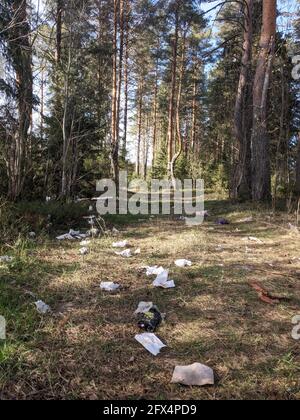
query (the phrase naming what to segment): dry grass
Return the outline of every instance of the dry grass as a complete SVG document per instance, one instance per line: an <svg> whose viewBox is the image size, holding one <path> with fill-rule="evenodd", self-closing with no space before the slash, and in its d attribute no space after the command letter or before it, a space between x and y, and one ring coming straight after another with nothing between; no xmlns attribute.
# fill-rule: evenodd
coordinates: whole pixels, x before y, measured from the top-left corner
<svg viewBox="0 0 300 420"><path fill-rule="evenodd" d="M274 218L262 211L248 211L239 207L228 207L223 203L210 203L214 216L201 227L189 228L177 220L157 219L124 227L120 239L129 239L133 247L141 247L142 255L126 260L115 256L111 246L112 238L94 240L90 255L83 260L78 254L78 244L42 243L26 261L26 267L1 268L2 298L9 302L5 315L8 320L8 340L0 349L0 391L3 399L27 399L31 398L60 399L140 399L298 399L300 395L299 375L300 367L299 343L291 338L292 318L300 313L300 276L299 235L286 229L288 223L281 214ZM141 300L152 300L168 317L157 334L169 346L156 358L147 353L133 338L137 331L136 322L132 314ZM169 384L175 364L189 364L194 362L206 363L216 371L217 383L213 388L190 388ZM139 266L157 264L170 269L177 286L174 290L152 289L152 281L138 271ZM248 281L259 281L269 292L289 298L275 306L261 302ZM42 318L35 313L31 297L25 294L24 290L29 290L51 305L55 314ZM124 288L118 293L108 294L100 291L99 282L109 280L120 282ZM176 258L188 258L194 262L193 268L179 269L173 264ZM220 214L227 216L232 223L224 227L215 225L214 220ZM249 235L261 238L263 244L242 240ZM240 219L253 214L255 220L250 223L238 223ZM17 296L11 301L12 290Z"/></svg>

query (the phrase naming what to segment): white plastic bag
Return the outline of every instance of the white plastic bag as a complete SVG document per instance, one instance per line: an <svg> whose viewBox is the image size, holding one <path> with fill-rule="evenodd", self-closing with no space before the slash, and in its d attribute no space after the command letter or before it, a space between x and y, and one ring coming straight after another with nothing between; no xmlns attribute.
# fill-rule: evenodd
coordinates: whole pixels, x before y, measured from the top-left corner
<svg viewBox="0 0 300 420"><path fill-rule="evenodd" d="M115 254L124 258L128 258L132 257L132 253L130 249L126 249L128 250L125 250L121 252L115 252Z"/></svg>
<svg viewBox="0 0 300 420"><path fill-rule="evenodd" d="M146 274L149 278L149 276L156 275L156 276L164 272L165 271L163 267L161 267L155 266L151 267L147 266L149 267L145 267L146 270Z"/></svg>
<svg viewBox="0 0 300 420"><path fill-rule="evenodd" d="M89 249L86 247L84 247L80 249L79 252L80 255L84 256L89 254Z"/></svg>
<svg viewBox="0 0 300 420"><path fill-rule="evenodd" d="M175 284L173 280L168 280L169 272L168 270L164 270L163 272L159 274L153 283L153 286L156 287L160 287L166 289L171 288L175 288Z"/></svg>
<svg viewBox="0 0 300 420"><path fill-rule="evenodd" d="M128 242L127 240L123 240L125 241L117 242L113 243L112 246L114 248L126 248L128 246Z"/></svg>
<svg viewBox="0 0 300 420"><path fill-rule="evenodd" d="M214 373L212 369L202 364L198 363L194 363L194 364L186 366L176 366L173 375L171 383L177 383L188 386L197 386L214 385Z"/></svg>
<svg viewBox="0 0 300 420"><path fill-rule="evenodd" d="M142 333L144 334L139 334L135 336L135 338L145 349L149 351L152 355L157 356L160 352L162 348L166 347L156 335L152 333Z"/></svg>
<svg viewBox="0 0 300 420"><path fill-rule="evenodd" d="M120 285L116 283L110 282L102 282L100 285L101 290L108 291L110 292L118 290L120 287Z"/></svg>
<svg viewBox="0 0 300 420"><path fill-rule="evenodd" d="M175 263L176 266L182 268L186 267L190 267L192 266L192 262L188 260L184 259L178 259L180 260L176 260Z"/></svg>
<svg viewBox="0 0 300 420"><path fill-rule="evenodd" d="M40 300L36 302L35 303L37 311L41 314L46 314L50 312L51 310L51 309L47 304Z"/></svg>
<svg viewBox="0 0 300 420"><path fill-rule="evenodd" d="M8 263L13 261L13 257L7 256L0 256L0 262L4 263Z"/></svg>
<svg viewBox="0 0 300 420"><path fill-rule="evenodd" d="M86 247L86 246L90 245L91 241L89 240L84 240L80 242L80 246Z"/></svg>
<svg viewBox="0 0 300 420"><path fill-rule="evenodd" d="M140 302L137 309L134 313L136 315L140 314L144 314L150 311L150 310L153 306L153 303L151 302Z"/></svg>

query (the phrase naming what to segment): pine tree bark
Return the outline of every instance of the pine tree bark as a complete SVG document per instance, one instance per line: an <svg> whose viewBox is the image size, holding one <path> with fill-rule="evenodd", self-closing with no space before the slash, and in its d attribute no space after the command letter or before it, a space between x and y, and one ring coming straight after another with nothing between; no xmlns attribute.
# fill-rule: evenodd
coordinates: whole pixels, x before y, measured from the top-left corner
<svg viewBox="0 0 300 420"><path fill-rule="evenodd" d="M117 62L118 52L117 48L118 28L118 13L119 9L118 4L118 0L114 0L114 14L113 47L112 82L112 101L111 124L111 163L113 176L118 190L119 166L119 149L117 128L118 118L118 67Z"/></svg>
<svg viewBox="0 0 300 420"><path fill-rule="evenodd" d="M137 176L140 176L141 172L140 168L141 158L141 150L142 130L142 123L143 103L143 81L139 81L138 96L138 130L137 147L136 168L136 172Z"/></svg>
<svg viewBox="0 0 300 420"><path fill-rule="evenodd" d="M23 0L14 0L13 5L14 19L9 41L8 40L12 56L12 62L15 73L15 78L17 90L17 101L18 117L17 128L9 148L8 170L9 178L9 189L8 193L9 199L15 201L20 197L23 187L27 170L27 164L26 159L28 144L28 134L32 119L33 99L32 51L30 40L30 26L28 21L27 8L27 1Z"/></svg>
<svg viewBox="0 0 300 420"><path fill-rule="evenodd" d="M275 48L276 24L276 10L277 0L263 0L263 22L260 43L260 49L254 82L253 93L253 127L251 143L252 149L252 197L254 201L270 201L271 197L271 176L269 142L267 127L268 97L268 92L270 85L270 79L272 71L272 67Z"/></svg>
<svg viewBox="0 0 300 420"><path fill-rule="evenodd" d="M128 108L129 90L128 92L129 86L129 47L130 25L130 8L129 1L125 0L125 12L126 10L125 17L126 21L125 25L124 46L125 50L124 65L124 118L123 123L124 127L123 142L123 154L124 159L126 157L127 149L127 143L128 121Z"/></svg>
<svg viewBox="0 0 300 420"><path fill-rule="evenodd" d="M179 4L177 4L175 11L175 31L173 45L172 67L171 84L169 104L168 130L168 175L169 179L172 179L172 163L174 148L174 137L175 103L176 89L177 67L178 40L179 38Z"/></svg>
<svg viewBox="0 0 300 420"><path fill-rule="evenodd" d="M252 55L253 31L253 0L246 0L244 8L244 37L242 63L235 106L234 119L234 133L239 152L238 161L235 165L231 188L231 198L236 199L251 199L251 135L252 119L251 115L252 111L251 105L252 91L251 93L252 83L251 73Z"/></svg>
<svg viewBox="0 0 300 420"><path fill-rule="evenodd" d="M298 197L300 197L300 132L298 135L298 150L297 154L296 171L296 180L295 191Z"/></svg>

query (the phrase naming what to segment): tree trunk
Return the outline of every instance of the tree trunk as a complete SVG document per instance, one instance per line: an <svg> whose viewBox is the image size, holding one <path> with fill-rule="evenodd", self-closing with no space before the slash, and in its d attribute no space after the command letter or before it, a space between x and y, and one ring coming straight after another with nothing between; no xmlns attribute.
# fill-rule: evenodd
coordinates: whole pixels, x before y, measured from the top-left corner
<svg viewBox="0 0 300 420"><path fill-rule="evenodd" d="M136 168L136 172L137 176L140 176L140 161L141 149L142 129L142 120L143 100L143 83L141 80L139 84L138 95L138 130L137 147Z"/></svg>
<svg viewBox="0 0 300 420"><path fill-rule="evenodd" d="M253 129L251 142L252 148L252 197L254 201L269 201L271 198L271 174L269 148L269 139L267 129L267 108L268 92L270 85L270 81L275 47L276 25L276 0L263 0L263 23L260 42L260 51L257 64L256 73L254 81L253 96Z"/></svg>
<svg viewBox="0 0 300 420"><path fill-rule="evenodd" d="M14 17L13 28L11 31L11 36L9 42L12 53L17 91L18 125L10 148L8 161L9 167L8 171L9 175L9 190L8 195L11 200L16 200L20 195L22 191L27 171L26 154L28 143L28 134L32 119L33 97L32 55L32 50L29 39L30 29L27 13L27 2L24 0L15 0L13 3Z"/></svg>
<svg viewBox="0 0 300 420"><path fill-rule="evenodd" d="M124 43L124 21L125 17L124 10L124 0L119 0L119 25L120 29L119 54L119 59L118 78L118 82L117 105L117 113L116 134L118 146L119 149L120 141L120 126L121 104L122 85L123 77L123 65Z"/></svg>
<svg viewBox="0 0 300 420"><path fill-rule="evenodd" d="M174 188L176 188L175 181L175 166L177 161L181 155L183 150L183 140L181 130L180 111L181 105L182 87L184 74L185 64L185 54L186 32L183 37L182 46L182 51L180 69L179 79L178 86L178 92L176 108L176 130L178 141L178 149L175 153L172 159L171 166L171 177Z"/></svg>
<svg viewBox="0 0 300 420"><path fill-rule="evenodd" d="M155 74L155 81L154 92L153 119L153 151L152 160L153 164L155 162L157 145L157 126L158 106L158 72L159 62L158 55L156 59ZM159 40L158 44L160 44ZM158 49L157 52L158 54ZM159 49L159 45L158 46Z"/></svg>
<svg viewBox="0 0 300 420"><path fill-rule="evenodd" d="M174 147L174 128L175 106L176 85L177 65L178 39L179 37L179 6L178 3L175 12L175 31L173 45L172 71L172 76L170 94L169 107L168 130L168 176L171 180L172 176L172 163Z"/></svg>
<svg viewBox="0 0 300 420"><path fill-rule="evenodd" d="M119 149L117 129L118 115L117 117L118 109L118 91L117 68L117 48L118 26L118 0L114 0L114 22L113 45L113 64L112 73L113 77L112 82L112 103L111 126L111 159L112 171L115 182L117 187L118 187L119 167L119 159L118 161ZM117 189L117 195L118 193L118 188Z"/></svg>
<svg viewBox="0 0 300 420"><path fill-rule="evenodd" d="M123 146L123 157L126 158L127 150L127 142L128 120L128 98L129 94L128 90L129 86L129 67L128 69L129 63L129 35L130 27L129 23L130 15L130 6L128 0L125 0L126 19L125 30L124 45L125 51L124 74L124 123Z"/></svg>
<svg viewBox="0 0 300 420"><path fill-rule="evenodd" d="M295 190L298 197L300 197L300 132L298 135L298 151L297 155L296 170L296 183Z"/></svg>
<svg viewBox="0 0 300 420"><path fill-rule="evenodd" d="M253 0L246 0L244 10L244 37L242 63L235 106L234 121L234 132L239 151L238 161L235 165L231 189L231 197L235 199L241 198L246 199L251 199L251 133L252 119L251 115L252 111L251 106L251 86L252 82L251 77L252 50L253 34Z"/></svg>
<svg viewBox="0 0 300 420"><path fill-rule="evenodd" d="M56 55L55 60L56 58L56 63L59 64L61 59L61 55L62 35L62 18L63 4L62 0L57 0L56 22Z"/></svg>

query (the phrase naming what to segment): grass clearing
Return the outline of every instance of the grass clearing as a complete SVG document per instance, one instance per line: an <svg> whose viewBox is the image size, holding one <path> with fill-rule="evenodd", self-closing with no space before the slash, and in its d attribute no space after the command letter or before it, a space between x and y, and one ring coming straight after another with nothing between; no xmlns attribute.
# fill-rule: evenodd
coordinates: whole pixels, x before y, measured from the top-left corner
<svg viewBox="0 0 300 420"><path fill-rule="evenodd" d="M192 228L172 218L153 219L137 217L123 222L116 220L121 231L119 238L129 240L134 249L141 247L141 255L128 259L122 259L114 254L111 244L116 238L101 238L93 241L90 255L84 258L78 255L79 243L59 243L44 238L36 243L29 242L7 250L17 258L13 264L0 264L0 312L7 320L7 341L0 343L0 393L2 399L82 399L141 399L300 399L300 360L299 343L291 338L292 318L300 313L300 265L299 254L300 236L287 229L288 217L282 214L274 216L261 208L249 211L247 205L233 205L224 201L211 201L206 203L213 216L201 226ZM133 313L140 300L152 300L167 317L157 334L168 346L156 359L133 340L137 330ZM170 384L174 365L203 362L215 370L217 381L215 387L191 388ZM170 276L177 283L174 290L152 289L152 281L138 270L141 266L154 264L170 268ZM272 293L290 299L274 306L263 303L248 283L255 280ZM36 313L30 292L53 308L53 314L43 317ZM100 281L114 281L122 284L123 289L114 295L101 292L99 287ZM173 262L178 258L186 258L194 262L192 268L178 269ZM232 223L228 226L216 226L214 220L220 216L228 218ZM263 244L243 240L248 236L255 236L262 240ZM238 221L252 215L254 222L244 223Z"/></svg>

